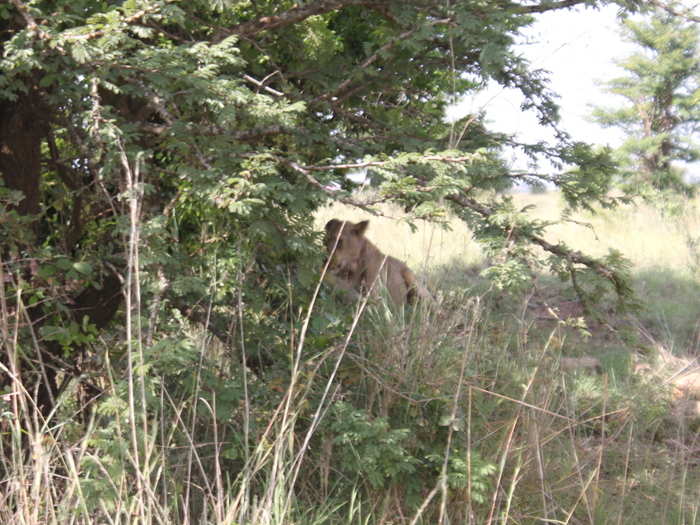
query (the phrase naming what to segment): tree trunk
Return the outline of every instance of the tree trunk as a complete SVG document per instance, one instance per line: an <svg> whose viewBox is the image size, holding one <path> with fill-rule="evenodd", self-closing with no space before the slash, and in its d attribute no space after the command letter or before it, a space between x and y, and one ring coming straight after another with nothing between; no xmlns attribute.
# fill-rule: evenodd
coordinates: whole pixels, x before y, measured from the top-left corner
<svg viewBox="0 0 700 525"><path fill-rule="evenodd" d="M27 94L20 94L16 101L0 100L0 175L7 189L22 191L23 197L13 209L21 216L30 219L30 228L37 234L42 209L41 190L42 162L41 147L49 131L50 113L36 91L30 89ZM56 341L40 341L40 356L28 356L20 365L27 392L36 392L36 403L43 415L47 416L53 408L53 402L58 394L57 376L59 371L69 374L80 373L77 367L85 348L81 346L72 348L69 355L65 355L64 350ZM103 278L101 289L90 285L66 302L66 306L71 310L77 322L81 322L84 316L100 330L113 318L122 300L121 283L117 275L111 272ZM48 318L50 309L46 303L27 307L32 330L37 333L40 327ZM23 279L31 285L36 273L34 266L37 261L32 257L33 245L20 246L23 259L30 262L22 264ZM10 254L4 246L2 261L8 262ZM36 369L39 357L44 366L43 372ZM32 85L31 79L27 78L26 85Z"/></svg>
<svg viewBox="0 0 700 525"><path fill-rule="evenodd" d="M23 197L16 209L23 216L39 214L40 208L41 143L48 130L47 112L43 110L38 96L31 91L26 94L20 94L16 101L0 100L0 173L7 188L22 191Z"/></svg>

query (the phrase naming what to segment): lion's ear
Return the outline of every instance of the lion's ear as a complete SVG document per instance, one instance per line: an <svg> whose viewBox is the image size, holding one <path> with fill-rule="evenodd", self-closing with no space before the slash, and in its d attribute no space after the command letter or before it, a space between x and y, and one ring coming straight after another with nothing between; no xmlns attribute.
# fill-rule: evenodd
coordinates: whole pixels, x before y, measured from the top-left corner
<svg viewBox="0 0 700 525"><path fill-rule="evenodd" d="M328 234L329 233L338 229L340 225L340 221L337 219L330 219L325 226L325 230Z"/></svg>
<svg viewBox="0 0 700 525"><path fill-rule="evenodd" d="M368 227L369 224L369 220L366 220L359 222L353 226L353 231L357 236L362 237L366 231Z"/></svg>

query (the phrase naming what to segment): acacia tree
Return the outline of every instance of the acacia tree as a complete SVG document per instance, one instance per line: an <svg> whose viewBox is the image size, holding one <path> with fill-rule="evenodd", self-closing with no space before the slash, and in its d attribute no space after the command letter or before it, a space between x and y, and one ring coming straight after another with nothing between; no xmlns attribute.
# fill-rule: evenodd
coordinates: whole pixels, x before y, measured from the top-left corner
<svg viewBox="0 0 700 525"><path fill-rule="evenodd" d="M648 187L658 190L690 191L691 187L684 182L684 171L675 161L692 162L700 159L700 146L694 138L700 128L700 32L696 23L668 10L657 9L646 19L628 19L623 22L623 37L638 46L640 50L617 63L625 70L626 75L607 82L607 90L623 98L626 104L616 108L596 108L594 118L605 127L619 127L626 133L626 139L617 152L623 168L622 178L629 191L639 192Z"/></svg>
<svg viewBox="0 0 700 525"><path fill-rule="evenodd" d="M572 206L588 206L604 197L613 168L605 154L597 154L560 131L558 144L524 146L531 152L545 153L566 170L555 176L509 173L497 154L504 138L490 133L476 119L456 126L443 122L444 108L451 98L472 91L490 78L521 90L543 125L557 127L557 112L542 71L532 71L510 48L517 32L539 12L576 5L577 1L485 5L481 2L325 0L297 4L291 0L223 3L132 0L121 2L12 0L0 7L0 43L3 75L0 79L0 171L3 183L2 262L6 298L22 290L27 297L6 311L17 313L26 306L26 330L35 334L33 350L16 357L27 378L36 377L39 405L48 411L60 389L56 378L58 371L75 374L92 338L116 316L125 293L131 307L143 300L153 309L149 335L158 323L157 306L163 300L194 322L201 319L211 271L242 276L248 308L279 311L287 300L285 278L308 283L317 269L295 263L302 259L319 261L309 214L328 197L353 201L349 192L328 193L329 184L348 188L347 170L364 166L382 175L379 198L400 201L424 219L439 215L449 206L497 250L508 245L511 255L524 255L533 244L549 252L552 269L564 273L589 272L609 281L620 294L627 289L615 268L546 241L541 224L516 211L508 199L485 200L485 190L524 180L547 180L559 186ZM221 300L238 291L232 279L222 282L216 296ZM255 331L254 343L271 351L270 330ZM132 258L134 237L142 250L140 263Z"/></svg>
<svg viewBox="0 0 700 525"><path fill-rule="evenodd" d="M0 237L0 306L3 353L0 386L34 392L41 415L49 416L68 386L78 381L93 398L115 379L104 364L111 362L122 371L112 391L134 397L133 378L141 380L140 406L146 419L148 402L165 382L192 391L201 379L217 394L217 417L236 434L248 392L243 374L252 367L263 381L271 367L289 368L289 345L299 324L299 305L308 305L322 257L311 213L330 198L354 203L347 172L364 166L379 176L378 201L392 200L407 206L417 218L440 218L448 209L464 220L492 250L506 250L513 259L493 274L503 282L517 280L515 261L530 258L574 279L581 291L587 276L624 296L627 291L618 256L595 259L546 240L544 225L490 190L518 182L552 182L574 207L609 203L606 192L614 167L606 153L597 153L558 130L557 143L522 145L530 154L545 154L562 168L559 174L509 173L498 152L506 137L491 133L477 117L453 125L444 122L444 108L455 97L472 92L490 79L521 90L543 125L557 128L557 110L542 71L533 71L511 49L516 34L540 12L594 2L587 0L501 2L425 0L261 0L253 2L145 0L11 0L0 5ZM210 369L194 374L203 361L181 333L192 324L215 335L236 356L245 356L247 367L232 357L228 370ZM328 348L327 320L320 317L315 325L319 352ZM113 444L117 428L105 421L105 442ZM272 388L259 389L259 400L271 395Z"/></svg>

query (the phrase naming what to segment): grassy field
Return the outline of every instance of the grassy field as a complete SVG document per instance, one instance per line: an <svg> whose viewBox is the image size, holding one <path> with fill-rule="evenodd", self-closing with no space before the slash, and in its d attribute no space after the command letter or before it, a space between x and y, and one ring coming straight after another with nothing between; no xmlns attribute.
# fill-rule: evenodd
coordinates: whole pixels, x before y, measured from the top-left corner
<svg viewBox="0 0 700 525"><path fill-rule="evenodd" d="M228 343L174 317L175 334L152 346L141 340L149 373L128 375L107 363L109 378L101 383L106 392L86 422L71 420L72 396L65 395L56 413L42 421L31 408L32 393L19 390L0 396L0 465L5 481L0 500L0 523L27 524L404 525L579 524L700 525L700 374L695 373L700 347L699 213L697 200L663 210L645 204L573 217L573 222L552 227L547 236L588 253L602 254L611 246L629 257L640 309L623 315L603 311L603 318L585 319L568 286L546 275L538 275L531 288L515 295L492 290L481 274L485 257L465 226L452 219L449 230L420 222L412 232L401 209L384 206L377 217L340 205L321 210L314 220L320 232L328 219L370 220L369 238L382 250L406 261L431 288L436 300L398 311L373 302L357 305L342 304L324 287L315 304L305 305L276 344L288 350L288 360L260 374L240 365L240 355L256 341L231 328ZM518 206L535 205L533 213L544 219L557 219L563 207L558 194L515 195ZM127 355L114 340L95 341L105 359ZM233 321L248 315L241 299L230 311Z"/></svg>
<svg viewBox="0 0 700 525"><path fill-rule="evenodd" d="M595 256L603 256L611 249L620 251L632 264L635 290L642 301L641 322L653 335L680 352L695 355L700 351L700 320L696 298L700 288L700 201L683 201L661 208L642 203L625 205L612 210L599 210L594 214L583 212L573 216L566 222L549 226L546 238L551 242L563 241L570 247ZM381 250L404 261L435 288L469 287L485 263L484 254L463 222L456 219L448 220L448 227L417 221L415 233L407 223L404 212L397 206L388 206L378 209L381 215L376 216L341 203L321 210L316 217L317 228L321 230L328 220L335 217L353 221L370 219L370 226L367 235ZM563 200L557 193L528 194L515 194L516 206L532 206L531 214L544 221L558 221L565 206ZM557 290L546 290L551 281L545 274L539 281L545 295L557 294Z"/></svg>
<svg viewBox="0 0 700 525"><path fill-rule="evenodd" d="M624 205L612 210L598 211L595 215L584 212L571 218L571 222L551 226L547 238L553 242L562 240L572 247L593 255L602 255L612 248L619 250L632 262L637 272L660 268L688 277L696 277L698 270L698 249L689 245L689 240L700 235L700 201L687 201L665 212L648 204ZM388 205L378 209L381 215L377 216L344 204L336 204L321 210L315 218L319 230L330 219L335 217L355 222L365 219L370 219L369 238L384 251L407 262L414 268L423 269L455 263L463 265L483 263L482 252L463 222L455 219L449 220L449 229L430 223L418 222L414 233L405 221L406 214L397 206ZM559 220L565 204L559 194L550 192L538 194L515 194L515 203L520 207L533 206L532 216L546 221Z"/></svg>
<svg viewBox="0 0 700 525"><path fill-rule="evenodd" d="M496 411L496 421L470 419L473 435L524 425L523 433L503 437L495 448L481 441L479 451L500 466L496 485L488 497L491 511L462 516L465 523L577 523L700 524L700 410L700 382L694 391L678 391L676 378L697 368L700 349L700 274L699 255L700 215L698 201L688 201L661 209L644 203L570 217L571 221L548 228L547 238L594 255L603 255L611 248L621 251L632 263L633 284L641 309L625 316L610 316L604 324L588 320L588 331L577 330L565 307L573 302L571 292L547 275L538 276L534 288L522 297L510 297L507 303L481 292L479 270L485 263L482 253L464 224L452 219L447 231L438 226L419 223L414 233L403 220L403 211L393 207L381 208L379 218L339 204L321 211L316 218L319 229L332 217L355 221L370 218L369 239L386 252L404 260L436 288L448 295L453 289L467 290L461 300L484 299L479 314L480 329L466 365L488 396L513 396ZM517 206L534 206L533 214L544 220L558 220L564 206L558 193L515 195ZM541 315L543 301L561 314L558 322ZM440 305L454 315L462 310L457 302ZM565 414L577 423L564 424L552 414ZM433 336L451 331L434 323ZM574 308L572 317L583 314Z"/></svg>

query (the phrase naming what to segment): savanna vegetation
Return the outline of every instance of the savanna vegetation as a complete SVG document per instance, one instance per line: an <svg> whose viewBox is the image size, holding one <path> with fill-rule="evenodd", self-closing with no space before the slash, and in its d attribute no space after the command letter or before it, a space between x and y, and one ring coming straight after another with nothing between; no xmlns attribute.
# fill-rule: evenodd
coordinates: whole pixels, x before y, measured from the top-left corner
<svg viewBox="0 0 700 525"><path fill-rule="evenodd" d="M607 90L624 102L615 107L597 108L594 116L600 125L624 129L626 139L617 152L626 191L642 195L667 190L692 193L694 188L688 185L682 168L676 164L680 161L692 162L700 159L700 147L696 138L700 128L700 106L698 102L698 72L700 68L700 35L697 17L691 19L679 16L674 9L654 11L648 18L625 20L622 25L624 38L638 47L632 55L618 61L626 75L607 81Z"/></svg>
<svg viewBox="0 0 700 525"><path fill-rule="evenodd" d="M613 187L626 173L611 150L579 142L558 125L558 108L545 76L512 50L518 34L543 12L602 1L288 0L8 0L0 8L0 523L161 524L695 523L699 521L698 378L692 372L700 343L697 303L700 265L697 201L668 193L641 205ZM381 249L406 261L429 287L434 298L398 309L372 297L350 304L324 283L323 225L332 218L370 218L369 236ZM481 113L447 123L445 108L492 81L524 93L524 107L555 132L553 142L528 144L490 130ZM530 171L512 170L504 159L504 147L516 148L534 161ZM647 2L617 1L622 15L648 7ZM529 195L508 192L522 185L549 192ZM360 190L349 175L359 172L371 187ZM665 11L694 20L676 5Z"/></svg>

